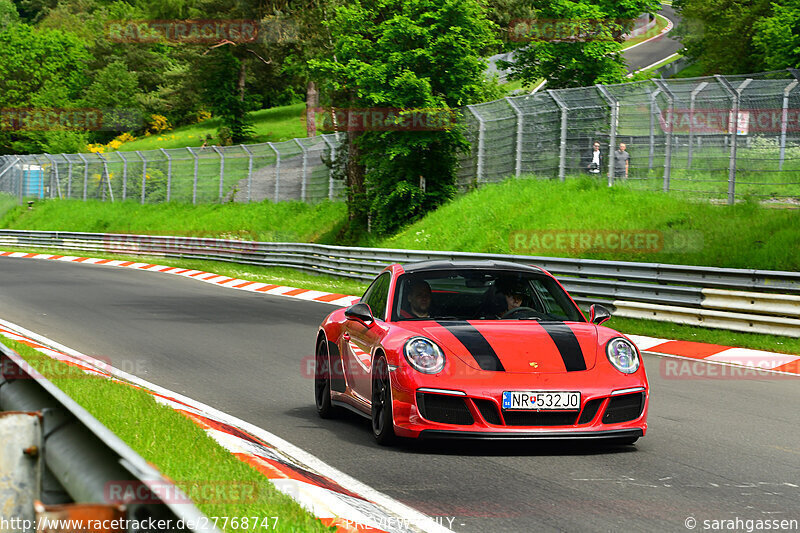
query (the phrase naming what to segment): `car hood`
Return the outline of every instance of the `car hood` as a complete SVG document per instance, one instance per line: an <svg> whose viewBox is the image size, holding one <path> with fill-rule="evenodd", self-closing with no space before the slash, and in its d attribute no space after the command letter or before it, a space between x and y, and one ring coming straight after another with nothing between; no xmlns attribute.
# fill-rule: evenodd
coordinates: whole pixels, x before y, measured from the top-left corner
<svg viewBox="0 0 800 533"><path fill-rule="evenodd" d="M594 367L596 360L598 335L596 326L588 323L566 322L544 322L513 320L500 320L496 321L476 320L472 321L403 321L402 327L416 334L426 336L441 346L447 354L456 356L467 365L477 369L518 373L559 373L588 370Z"/></svg>

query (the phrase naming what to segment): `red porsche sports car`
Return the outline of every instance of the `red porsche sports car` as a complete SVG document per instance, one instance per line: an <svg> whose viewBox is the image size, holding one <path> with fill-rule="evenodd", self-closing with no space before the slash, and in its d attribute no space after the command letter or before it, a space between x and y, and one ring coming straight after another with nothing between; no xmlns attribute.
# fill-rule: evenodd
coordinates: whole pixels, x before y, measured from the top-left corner
<svg viewBox="0 0 800 533"><path fill-rule="evenodd" d="M611 317L607 309L592 305L589 322L555 277L537 267L497 261L463 262L433 261L402 265L392 264L376 277L357 304L333 312L321 323L316 345L315 399L319 416L328 418L344 407L371 419L373 433L378 443L389 444L395 437L520 438L606 438L629 445L645 434L648 399L648 383L637 347L623 335L600 324Z"/></svg>

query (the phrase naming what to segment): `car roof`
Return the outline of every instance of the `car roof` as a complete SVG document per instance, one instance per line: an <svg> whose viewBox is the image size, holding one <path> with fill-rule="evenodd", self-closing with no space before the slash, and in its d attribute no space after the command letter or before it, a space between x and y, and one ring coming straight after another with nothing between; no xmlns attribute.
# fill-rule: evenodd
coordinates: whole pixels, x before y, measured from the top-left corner
<svg viewBox="0 0 800 533"><path fill-rule="evenodd" d="M428 271L457 269L460 270L466 269L471 270L500 270L535 273L542 273L543 269L535 266L497 260L461 260L457 261L447 260L434 260L418 262L406 263L401 266L406 273L411 273Z"/></svg>

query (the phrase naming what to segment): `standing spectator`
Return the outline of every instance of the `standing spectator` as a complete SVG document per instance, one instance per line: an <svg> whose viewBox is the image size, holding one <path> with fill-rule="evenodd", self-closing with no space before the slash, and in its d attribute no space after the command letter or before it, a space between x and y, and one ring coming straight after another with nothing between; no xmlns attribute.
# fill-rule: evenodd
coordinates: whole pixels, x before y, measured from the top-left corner
<svg viewBox="0 0 800 533"><path fill-rule="evenodd" d="M588 157L587 172L595 175L599 175L601 171L603 158L600 149L600 142L594 142L592 151L588 153Z"/></svg>
<svg viewBox="0 0 800 533"><path fill-rule="evenodd" d="M614 174L616 178L628 179L630 155L626 150L626 146L623 142L619 144L619 150L614 151Z"/></svg>

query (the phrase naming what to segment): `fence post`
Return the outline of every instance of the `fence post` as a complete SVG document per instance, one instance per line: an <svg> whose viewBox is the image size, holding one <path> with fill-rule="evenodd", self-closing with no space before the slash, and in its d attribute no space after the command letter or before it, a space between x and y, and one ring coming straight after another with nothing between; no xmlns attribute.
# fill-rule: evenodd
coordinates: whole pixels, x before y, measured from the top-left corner
<svg viewBox="0 0 800 533"><path fill-rule="evenodd" d="M732 98L733 108L729 118L730 142L729 174L728 185L728 196L727 201L728 205L733 205L735 201L736 166L737 154L737 141L740 101L741 93L752 80L748 78L735 89L725 78L719 75L714 76Z"/></svg>
<svg viewBox="0 0 800 533"><path fill-rule="evenodd" d="M141 198L140 202L142 205L145 203L146 187L146 181L147 173L146 175L147 165L147 160L144 156L140 151L136 151L136 153L141 159L143 163L142 168L142 175L141 194Z"/></svg>
<svg viewBox="0 0 800 533"><path fill-rule="evenodd" d="M224 162L225 160L223 152L216 146L212 146L212 148L220 157L220 162L219 185L219 202L221 203L223 199L224 170Z"/></svg>
<svg viewBox="0 0 800 533"><path fill-rule="evenodd" d="M307 165L308 161L307 150L304 146L299 139L295 138L294 141L300 148L302 152L302 167L301 190L301 201L306 203L307 179Z"/></svg>
<svg viewBox="0 0 800 533"><path fill-rule="evenodd" d="M166 151L166 150L160 147L160 150L164 155L167 159L168 165L167 186L166 201L169 202L171 198L171 187L172 167L172 163L170 155Z"/></svg>
<svg viewBox="0 0 800 533"><path fill-rule="evenodd" d="M53 168L54 177L56 184L56 189L58 194L59 200L61 197L60 183L59 180L58 165L48 152L43 154L50 162ZM52 184L51 186L51 198L52 196Z"/></svg>
<svg viewBox="0 0 800 533"><path fill-rule="evenodd" d="M280 174L281 156L279 152L271 142L267 143L270 147L276 154L275 177L274 200L275 203L278 203L279 199L280 179Z"/></svg>
<svg viewBox="0 0 800 533"><path fill-rule="evenodd" d="M106 183L108 187L109 193L112 203L114 202L113 191L111 187L110 177L106 158L101 154L97 152L97 156L102 160L103 164L103 174L100 181L99 186L102 192L102 198L104 202L106 198L105 194L105 190L103 187L103 183L104 177Z"/></svg>
<svg viewBox="0 0 800 533"><path fill-rule="evenodd" d="M779 171L782 170L785 157L785 149L788 120L788 106L790 93L798 86L798 80L794 80L784 89L782 107L781 129L780 142Z"/></svg>
<svg viewBox="0 0 800 533"><path fill-rule="evenodd" d="M619 112L619 102L614 96L610 94L605 86L597 84L595 86L610 106L610 120L609 157L608 180L608 187L612 186L614 181L615 160L614 156L616 144L616 135Z"/></svg>
<svg viewBox="0 0 800 533"><path fill-rule="evenodd" d="M654 162L655 127L656 98L661 91L661 89L657 89L650 94L650 117L649 152L649 158L648 169L650 172L653 168Z"/></svg>
<svg viewBox="0 0 800 533"><path fill-rule="evenodd" d="M241 143L240 147L247 153L248 157L248 161L247 194L247 203L251 203L252 178L253 159L253 155L245 145Z"/></svg>
<svg viewBox="0 0 800 533"><path fill-rule="evenodd" d="M332 142L328 138L328 134L323 134L322 137L323 141L328 145L330 149L331 159L331 166L329 169L329 181L328 196L330 201L333 201L334 177L333 168L335 163L336 155L336 148ZM335 135L334 137L338 142L338 136Z"/></svg>
<svg viewBox="0 0 800 533"><path fill-rule="evenodd" d="M505 99L513 109L516 115L516 147L515 170L515 176L518 177L521 175L522 147L523 143L523 121L524 115L512 98L506 97Z"/></svg>
<svg viewBox="0 0 800 533"><path fill-rule="evenodd" d="M694 116L696 96L708 85L708 82L701 82L698 86L693 89L690 95L690 103L689 116L690 120L689 129L688 146L687 165L687 169L691 168L693 156L694 130Z"/></svg>
<svg viewBox="0 0 800 533"><path fill-rule="evenodd" d="M479 184L484 181L484 169L485 147L485 120L474 110L472 105L468 105L466 106L479 123L478 138L477 166L476 171L476 182Z"/></svg>
<svg viewBox="0 0 800 533"><path fill-rule="evenodd" d="M67 199L71 198L72 173L73 167L72 161L65 154L61 154L65 159L67 161L68 167L67 193Z"/></svg>
<svg viewBox="0 0 800 533"><path fill-rule="evenodd" d="M82 161L84 165L84 173L83 196L84 203L87 199L88 177L88 161L84 158L82 154L78 153L77 155Z"/></svg>
<svg viewBox="0 0 800 533"><path fill-rule="evenodd" d="M192 203L195 204L197 203L197 194L198 172L198 155L194 153L190 146L186 148L192 156L194 161L193 174L193 192Z"/></svg>
<svg viewBox="0 0 800 533"><path fill-rule="evenodd" d="M566 156L567 142L567 130L568 110L567 106L554 90L547 90L547 92L556 103L561 111L560 145L559 160L559 174L558 176L560 181L565 181Z"/></svg>
<svg viewBox="0 0 800 533"><path fill-rule="evenodd" d="M668 106L665 133L665 153L663 181L663 191L667 193L670 189L671 155L672 151L672 138L674 119L674 95L665 82L659 79L654 79L655 82L666 96L668 100Z"/></svg>
<svg viewBox="0 0 800 533"><path fill-rule="evenodd" d="M123 154L123 152L117 152L117 154L123 162L123 172L122 199L123 203L127 197L127 169L128 165L127 158Z"/></svg>

